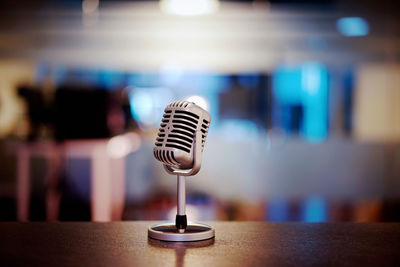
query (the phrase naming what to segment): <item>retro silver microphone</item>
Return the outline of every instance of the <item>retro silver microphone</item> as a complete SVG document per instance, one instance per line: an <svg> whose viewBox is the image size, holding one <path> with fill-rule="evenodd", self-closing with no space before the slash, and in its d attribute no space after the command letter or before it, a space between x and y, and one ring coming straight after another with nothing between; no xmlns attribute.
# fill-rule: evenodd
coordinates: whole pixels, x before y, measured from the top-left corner
<svg viewBox="0 0 400 267"><path fill-rule="evenodd" d="M180 233L184 233L187 226L187 221L185 209L186 203L185 176L195 175L200 170L202 158L202 153L206 139L210 123L210 116L208 112L199 106L191 102L185 101L177 101L170 104L165 108L163 117L153 151L155 158L163 163L165 169L168 173L177 175L177 189L178 193L177 200L178 205L175 225Z"/></svg>

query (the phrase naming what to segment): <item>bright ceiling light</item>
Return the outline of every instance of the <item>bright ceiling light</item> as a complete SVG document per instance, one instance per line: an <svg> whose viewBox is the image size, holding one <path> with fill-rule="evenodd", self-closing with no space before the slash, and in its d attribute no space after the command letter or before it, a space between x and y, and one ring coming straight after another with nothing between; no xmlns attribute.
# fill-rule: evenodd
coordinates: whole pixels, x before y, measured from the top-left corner
<svg viewBox="0 0 400 267"><path fill-rule="evenodd" d="M183 16L198 16L203 15L212 14L218 11L219 5L218 0L160 0L160 7L162 11L168 14L171 14Z"/></svg>
<svg viewBox="0 0 400 267"><path fill-rule="evenodd" d="M82 10L84 14L91 14L97 12L99 5L99 0L83 0L82 3Z"/></svg>

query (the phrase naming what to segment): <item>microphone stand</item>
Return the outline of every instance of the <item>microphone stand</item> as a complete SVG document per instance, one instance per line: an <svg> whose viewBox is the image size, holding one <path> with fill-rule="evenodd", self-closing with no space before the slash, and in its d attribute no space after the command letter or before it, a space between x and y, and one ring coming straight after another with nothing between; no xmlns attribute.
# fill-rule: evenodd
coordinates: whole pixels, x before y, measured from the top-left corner
<svg viewBox="0 0 400 267"><path fill-rule="evenodd" d="M201 166L202 156L201 131L196 131L194 136L193 147L193 168L186 170L176 169L164 164L164 169L170 174L177 174L177 213L175 221L175 225L180 233L184 233L187 226L187 218L185 209L186 205L186 197L185 176L191 176L197 174Z"/></svg>
<svg viewBox="0 0 400 267"><path fill-rule="evenodd" d="M177 175L177 213L175 221L175 225L178 230L180 233L184 233L187 226L186 207L186 193L185 180L185 176L179 175Z"/></svg>
<svg viewBox="0 0 400 267"><path fill-rule="evenodd" d="M194 145L193 156L193 168L186 170L177 169L167 165L163 165L165 170L170 174L177 175L177 213L174 226L170 223L156 225L149 228L148 233L149 237L166 241L195 241L208 239L215 237L215 230L210 226L204 224L194 223L188 223L186 213L186 197L185 176L191 176L197 174L201 167L202 155L201 131L196 131L194 136L193 147ZM170 228L173 227L174 231Z"/></svg>

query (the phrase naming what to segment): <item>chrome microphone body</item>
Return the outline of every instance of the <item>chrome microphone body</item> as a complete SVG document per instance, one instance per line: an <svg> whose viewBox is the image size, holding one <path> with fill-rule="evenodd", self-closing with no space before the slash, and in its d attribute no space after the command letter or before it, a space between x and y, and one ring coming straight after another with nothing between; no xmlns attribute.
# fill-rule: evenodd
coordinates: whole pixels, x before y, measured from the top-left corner
<svg viewBox="0 0 400 267"><path fill-rule="evenodd" d="M210 122L210 116L208 112L195 104L187 101L177 101L168 105L165 109L153 152L156 159L173 168L183 170L192 168L195 155L194 150L194 142L201 142L201 152L202 152L207 135ZM201 140L195 140L196 131L201 135Z"/></svg>
<svg viewBox="0 0 400 267"><path fill-rule="evenodd" d="M153 151L155 158L163 163L165 169L168 173L177 175L177 212L175 225L179 233L184 233L187 226L187 221L185 209L186 203L185 176L195 175L200 169L201 165L202 154L208 131L211 120L208 112L195 104L187 101L177 101L170 104L165 108L164 113Z"/></svg>

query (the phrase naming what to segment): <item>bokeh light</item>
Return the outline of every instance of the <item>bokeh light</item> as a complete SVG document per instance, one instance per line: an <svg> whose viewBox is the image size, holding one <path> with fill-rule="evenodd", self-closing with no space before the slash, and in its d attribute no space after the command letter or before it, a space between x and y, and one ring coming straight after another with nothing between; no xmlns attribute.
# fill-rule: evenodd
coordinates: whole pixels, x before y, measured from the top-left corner
<svg viewBox="0 0 400 267"><path fill-rule="evenodd" d="M137 151L140 148L141 144L141 139L139 135L135 133L127 133L127 134L116 136L110 139L108 143L107 144L107 152L111 158L121 158L127 156L129 153Z"/></svg>
<svg viewBox="0 0 400 267"><path fill-rule="evenodd" d="M187 101L192 102L206 110L209 111L209 103L207 99L201 96L195 95L194 95L186 98Z"/></svg>
<svg viewBox="0 0 400 267"><path fill-rule="evenodd" d="M364 36L368 35L369 31L369 25L367 21L363 18L359 17L345 17L337 20L336 25L338 30L342 35L350 37Z"/></svg>

